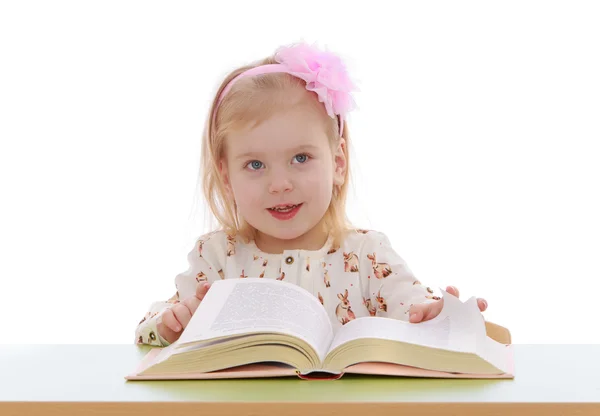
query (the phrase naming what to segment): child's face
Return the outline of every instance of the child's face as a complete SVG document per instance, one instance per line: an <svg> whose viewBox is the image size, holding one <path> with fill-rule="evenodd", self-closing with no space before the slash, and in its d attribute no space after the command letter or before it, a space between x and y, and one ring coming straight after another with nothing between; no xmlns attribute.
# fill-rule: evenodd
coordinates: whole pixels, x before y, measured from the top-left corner
<svg viewBox="0 0 600 416"><path fill-rule="evenodd" d="M279 112L252 130L233 133L227 139L225 160L222 164L222 173L242 217L262 234L277 239L289 240L298 238L313 230L322 219L330 204L333 185L343 185L344 178L345 160L342 148L343 140L338 143L334 152L325 131L323 120L314 112L300 106L291 110ZM301 205L290 213L277 213L269 209L281 204Z"/></svg>

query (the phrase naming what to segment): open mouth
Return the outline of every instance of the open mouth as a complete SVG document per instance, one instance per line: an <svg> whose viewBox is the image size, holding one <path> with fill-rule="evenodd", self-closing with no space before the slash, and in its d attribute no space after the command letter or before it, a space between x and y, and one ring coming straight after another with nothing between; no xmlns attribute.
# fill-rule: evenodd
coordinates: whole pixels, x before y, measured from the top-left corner
<svg viewBox="0 0 600 416"><path fill-rule="evenodd" d="M277 212L289 212L303 204L295 204L297 205L292 205L278 206L270 208L268 208L269 210Z"/></svg>
<svg viewBox="0 0 600 416"><path fill-rule="evenodd" d="M275 219L283 221L291 220L296 216L303 204L301 203L299 204L281 204L277 206L273 207L267 209L268 211Z"/></svg>

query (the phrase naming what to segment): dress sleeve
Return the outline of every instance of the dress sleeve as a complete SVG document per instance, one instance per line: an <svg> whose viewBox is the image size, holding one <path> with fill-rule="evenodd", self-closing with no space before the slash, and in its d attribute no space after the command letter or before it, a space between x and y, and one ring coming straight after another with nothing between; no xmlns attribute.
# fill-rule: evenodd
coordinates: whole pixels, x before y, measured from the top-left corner
<svg viewBox="0 0 600 416"><path fill-rule="evenodd" d="M154 302L138 325L135 331L135 344L147 344L160 347L169 346L168 342L158 335L157 324L161 314L181 301L195 294L198 283L211 282L223 278L224 274L223 270L225 254L220 248L222 244L220 236L214 233L204 235L197 240L187 257L188 263L188 269L184 272L178 274L175 278L176 293L167 300Z"/></svg>
<svg viewBox="0 0 600 416"><path fill-rule="evenodd" d="M372 316L380 316L409 321L408 313L411 305L415 304L435 302L441 298L434 296L432 289L423 285L414 275L402 257L392 248L389 240L385 234L375 231L369 231L362 246L360 259L361 279L365 283L363 287L368 289L368 293L364 293L364 302Z"/></svg>

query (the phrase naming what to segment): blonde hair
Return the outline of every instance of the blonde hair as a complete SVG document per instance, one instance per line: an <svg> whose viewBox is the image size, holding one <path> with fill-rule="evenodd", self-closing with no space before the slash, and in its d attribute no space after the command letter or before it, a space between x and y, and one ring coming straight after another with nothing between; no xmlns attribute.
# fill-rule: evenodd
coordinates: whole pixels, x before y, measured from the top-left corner
<svg viewBox="0 0 600 416"><path fill-rule="evenodd" d="M236 69L227 76L219 87L211 105L202 139L202 150L200 174L205 201L209 206L210 210L222 229L228 234L240 236L247 242L256 239L256 230L239 215L235 202L229 198L220 170L220 162L224 157L226 149L226 139L229 132L245 127L255 127L270 117L277 111L290 106L290 90L298 91L301 95L301 100L305 100L322 115L326 126L326 133L333 149L339 142L339 127L337 119L332 118L327 115L324 105L318 101L316 94L307 90L304 81L286 73L274 73L247 77L237 81L220 103L213 120L213 115L221 93L231 80L241 73L256 66L277 63L272 56L253 64ZM342 137L345 139L344 153L346 161L343 186L334 186L330 204L321 222L325 229L333 238L333 247L339 247L345 233L353 227L346 215L346 204L350 175L349 144L349 133L347 121L345 119Z"/></svg>

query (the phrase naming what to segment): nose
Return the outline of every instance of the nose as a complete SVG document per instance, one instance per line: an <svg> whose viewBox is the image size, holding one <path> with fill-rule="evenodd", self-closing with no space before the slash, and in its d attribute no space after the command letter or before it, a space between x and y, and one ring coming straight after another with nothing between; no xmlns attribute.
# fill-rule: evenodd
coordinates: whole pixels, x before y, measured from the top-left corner
<svg viewBox="0 0 600 416"><path fill-rule="evenodd" d="M291 181L286 173L280 171L278 172L274 172L269 179L269 193L274 194L289 192L294 188Z"/></svg>

